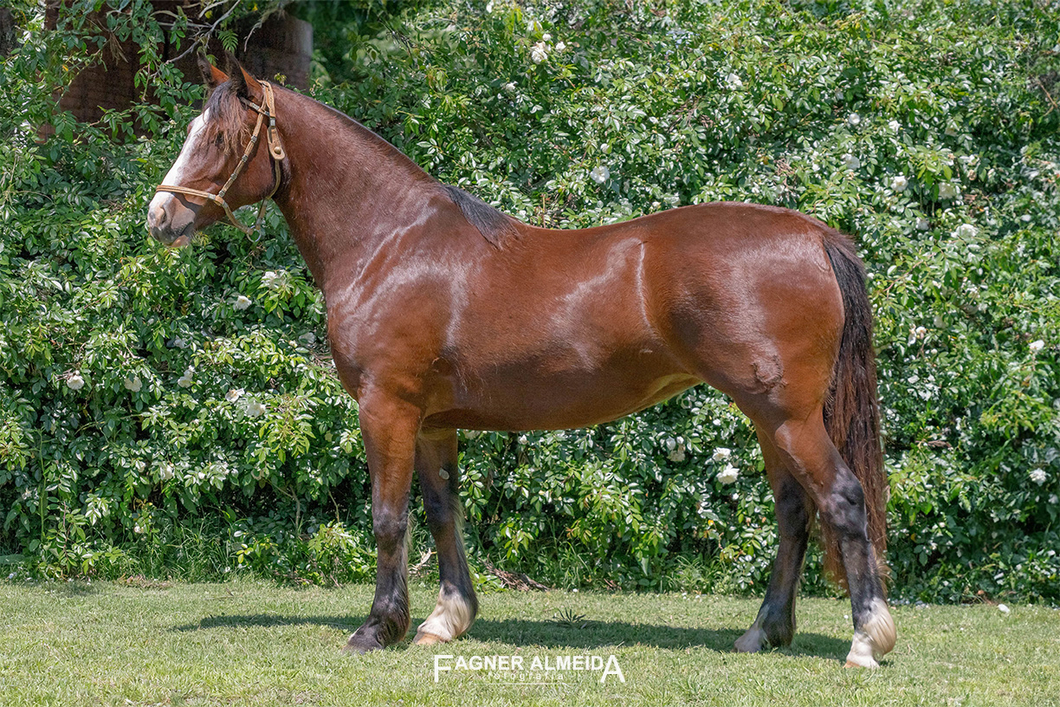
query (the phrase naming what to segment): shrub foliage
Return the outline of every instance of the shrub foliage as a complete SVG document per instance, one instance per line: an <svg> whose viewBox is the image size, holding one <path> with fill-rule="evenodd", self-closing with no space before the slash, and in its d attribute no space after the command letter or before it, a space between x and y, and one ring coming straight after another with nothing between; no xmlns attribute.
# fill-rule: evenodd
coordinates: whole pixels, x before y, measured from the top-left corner
<svg viewBox="0 0 1060 707"><path fill-rule="evenodd" d="M363 121L443 181L460 185L526 221L553 227L587 227L690 203L740 199L800 209L854 235L871 274L890 487L891 562L897 595L952 602L985 594L1060 601L1060 450L1060 108L1060 19L1043 2L676 0L656 3L434 0L352 17L310 4L301 11L326 21L311 94ZM217 226L196 246L171 252L150 241L143 225L146 204L177 153L202 91L158 55L162 32L147 0L113 2L103 24L87 20L96 1L62 3L57 29L45 30L37 3L15 4L21 43L4 59L0 111L0 552L21 571L54 575L143 573L205 579L240 570L314 583L372 577L369 494L355 404L338 385L327 351L323 302L275 210L269 210L267 236L256 244L228 226ZM726 398L702 386L644 413L593 429L525 434L464 433L462 459L472 564L485 555L558 585L744 591L762 588L776 544L771 496L751 426ZM110 34L138 39L144 101L87 126L54 109L54 95L100 52ZM811 558L808 583L823 587ZM40 140L37 128L47 122L56 134Z"/></svg>

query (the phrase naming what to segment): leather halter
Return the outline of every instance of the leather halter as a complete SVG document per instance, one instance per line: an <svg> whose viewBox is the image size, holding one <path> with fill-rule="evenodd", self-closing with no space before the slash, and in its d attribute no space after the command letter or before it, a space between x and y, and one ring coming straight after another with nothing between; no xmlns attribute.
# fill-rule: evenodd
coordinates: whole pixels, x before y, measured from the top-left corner
<svg viewBox="0 0 1060 707"><path fill-rule="evenodd" d="M261 80L264 94L264 106L260 106L248 100L239 98L247 107L257 112L258 116L252 135L236 168L217 194L181 186L163 184L156 187L156 192L162 191L204 198L217 204L223 208L230 223L249 236L253 235L260 227L268 200L272 198L280 186L281 176L281 162L286 156L276 128L276 113L273 90L270 82ZM237 221L232 210L225 200L224 197L247 163L259 139L259 133L266 117L269 121L266 133L270 157L273 163L274 185L271 191L261 202L256 220L252 228Z"/></svg>

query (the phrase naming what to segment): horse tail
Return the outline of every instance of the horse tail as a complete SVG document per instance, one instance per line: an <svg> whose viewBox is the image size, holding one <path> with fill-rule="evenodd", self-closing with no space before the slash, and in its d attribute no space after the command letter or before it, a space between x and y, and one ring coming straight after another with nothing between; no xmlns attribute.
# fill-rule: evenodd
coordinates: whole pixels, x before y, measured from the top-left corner
<svg viewBox="0 0 1060 707"><path fill-rule="evenodd" d="M824 246L841 292L844 311L844 322L840 347L833 371L831 386L824 411L825 426L835 446L862 486L866 508L868 537L876 553L876 561L882 577L886 577L886 508L889 490L884 466L881 440L875 356L872 341L873 323L871 306L867 292L864 266L856 254L851 240L837 231L829 230L825 237ZM846 584L838 539L826 524L822 523L826 573L842 585Z"/></svg>

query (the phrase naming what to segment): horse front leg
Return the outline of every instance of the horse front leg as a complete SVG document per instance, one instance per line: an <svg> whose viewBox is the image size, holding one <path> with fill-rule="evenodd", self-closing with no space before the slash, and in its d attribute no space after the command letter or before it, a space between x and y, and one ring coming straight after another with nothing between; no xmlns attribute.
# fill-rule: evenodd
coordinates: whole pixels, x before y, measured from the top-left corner
<svg viewBox="0 0 1060 707"><path fill-rule="evenodd" d="M478 606L464 551L462 527L462 510L459 498L458 442L456 430L421 432L417 445L415 465L419 480L428 524L435 543L439 562L440 590L435 610L419 627L414 642L423 645L452 641L466 632L474 621Z"/></svg>
<svg viewBox="0 0 1060 707"><path fill-rule="evenodd" d="M378 395L362 396L359 409L360 425L371 477L373 526L377 547L377 575L375 596L368 619L350 637L345 651L361 653L386 647L403 639L410 625L407 579L407 550L408 506L417 434L420 421L420 411L399 399Z"/></svg>

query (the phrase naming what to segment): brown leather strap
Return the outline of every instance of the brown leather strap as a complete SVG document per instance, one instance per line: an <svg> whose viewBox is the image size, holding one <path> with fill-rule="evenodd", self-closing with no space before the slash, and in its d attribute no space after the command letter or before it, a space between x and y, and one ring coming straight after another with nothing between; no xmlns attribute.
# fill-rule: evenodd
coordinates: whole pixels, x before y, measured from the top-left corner
<svg viewBox="0 0 1060 707"><path fill-rule="evenodd" d="M248 100L242 99L244 104L258 113L253 133L236 168L217 194L181 186L163 184L156 187L156 192L162 191L204 198L217 204L223 208L230 223L246 234L252 236L260 227L268 200L274 196L280 185L281 177L280 163L286 157L276 126L276 113L273 90L269 81L260 81L264 94L264 107L259 106ZM253 227L249 227L237 221L232 210L224 198L228 191L250 159L258 140L265 116L269 118L269 124L266 131L270 157L273 164L274 186L268 195L262 200Z"/></svg>

